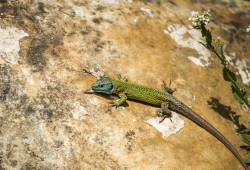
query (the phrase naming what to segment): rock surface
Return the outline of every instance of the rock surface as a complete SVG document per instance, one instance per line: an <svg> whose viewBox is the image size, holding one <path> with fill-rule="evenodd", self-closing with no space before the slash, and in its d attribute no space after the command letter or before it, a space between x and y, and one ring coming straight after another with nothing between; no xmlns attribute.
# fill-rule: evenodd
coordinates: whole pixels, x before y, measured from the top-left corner
<svg viewBox="0 0 250 170"><path fill-rule="evenodd" d="M129 101L129 107L111 108L107 98L83 93L95 80L92 76L86 75L82 69L89 68L98 75L104 73L115 78L119 74L126 77L131 81L153 87L160 88L163 80L167 81L171 80L177 89L176 96L216 127L238 148L242 155L247 154L238 147L242 144L240 136L235 133L235 127L232 122L222 117L208 106L208 101L217 98L224 106L232 106L225 111L236 112L240 119L246 126L250 127L249 112L243 110L234 100L231 93L229 84L224 81L221 74L221 66L217 58L211 54L198 43L201 39L201 34L192 28L188 19L192 10L199 10L210 9L213 19L210 25L214 36L219 36L227 43L226 52L228 58L246 86L250 86L250 47L250 36L245 34L245 29L250 23L250 2L242 0L223 0L219 1L205 0L200 1L190 0L143 0L33 0L8 1L2 0L0 4L0 134L0 169L136 169L167 169L171 170L184 169L222 169L233 170L241 168L240 164L224 146L208 133L190 121L182 117L186 124L179 132L164 139L159 131L145 122L153 117L156 108L138 103Z"/></svg>

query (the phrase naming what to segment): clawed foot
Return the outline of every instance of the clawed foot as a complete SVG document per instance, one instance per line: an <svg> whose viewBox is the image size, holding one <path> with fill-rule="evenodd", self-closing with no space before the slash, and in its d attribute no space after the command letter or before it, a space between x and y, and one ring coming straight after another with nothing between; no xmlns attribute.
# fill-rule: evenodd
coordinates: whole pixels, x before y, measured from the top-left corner
<svg viewBox="0 0 250 170"><path fill-rule="evenodd" d="M112 107L116 107L117 108L121 106L125 106L126 104L126 102L122 102L120 99L116 99L116 100L109 101L110 106Z"/></svg>
<svg viewBox="0 0 250 170"><path fill-rule="evenodd" d="M109 103L111 107L116 107L117 109L120 105L117 100L112 100L114 101L109 101Z"/></svg>
<svg viewBox="0 0 250 170"><path fill-rule="evenodd" d="M164 91L172 95L176 90L176 88L172 89L171 86L172 82L170 79L168 86L164 80L163 83L162 87Z"/></svg>
<svg viewBox="0 0 250 170"><path fill-rule="evenodd" d="M129 82L128 81L127 77L124 77L120 75L122 74L118 74L118 79L125 82Z"/></svg>
<svg viewBox="0 0 250 170"><path fill-rule="evenodd" d="M158 122L161 123L167 118L169 118L172 123L172 118L171 120L172 116L172 113L170 112L165 112L161 109L159 109L156 113L157 117L160 117L162 119Z"/></svg>

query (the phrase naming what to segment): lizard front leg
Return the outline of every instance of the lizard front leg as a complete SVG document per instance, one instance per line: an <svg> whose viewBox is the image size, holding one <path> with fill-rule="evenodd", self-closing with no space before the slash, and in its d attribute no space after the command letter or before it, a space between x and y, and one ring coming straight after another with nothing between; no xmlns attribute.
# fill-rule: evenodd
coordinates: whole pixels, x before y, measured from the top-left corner
<svg viewBox="0 0 250 170"><path fill-rule="evenodd" d="M162 87L163 91L172 95L176 90L177 89L172 89L171 86L171 81L170 81L168 86L164 80L163 83Z"/></svg>
<svg viewBox="0 0 250 170"><path fill-rule="evenodd" d="M118 74L118 79L121 81L128 82L128 80L125 76L124 78L121 74Z"/></svg>
<svg viewBox="0 0 250 170"><path fill-rule="evenodd" d="M161 123L167 118L170 118L171 121L172 114L171 110L169 108L169 103L167 102L163 102L161 105L161 109L158 110L157 113L156 113L158 117L162 117L162 119L158 122Z"/></svg>
<svg viewBox="0 0 250 170"><path fill-rule="evenodd" d="M112 105L117 107L122 105L126 102L127 98L126 94L124 93L120 93L118 94L119 98L119 99L114 100L112 103Z"/></svg>

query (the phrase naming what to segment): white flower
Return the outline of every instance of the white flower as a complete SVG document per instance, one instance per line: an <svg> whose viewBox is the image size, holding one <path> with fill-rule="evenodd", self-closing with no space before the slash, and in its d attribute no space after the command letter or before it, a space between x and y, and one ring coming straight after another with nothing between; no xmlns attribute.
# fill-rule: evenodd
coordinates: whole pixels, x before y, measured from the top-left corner
<svg viewBox="0 0 250 170"><path fill-rule="evenodd" d="M194 27L199 27L203 24L206 25L210 22L210 18L209 17L211 16L209 12L210 11L205 11L201 13L200 13L197 11L192 11L191 16L189 19L192 23Z"/></svg>
<svg viewBox="0 0 250 170"><path fill-rule="evenodd" d="M250 25L246 28L246 32L249 33L250 33Z"/></svg>

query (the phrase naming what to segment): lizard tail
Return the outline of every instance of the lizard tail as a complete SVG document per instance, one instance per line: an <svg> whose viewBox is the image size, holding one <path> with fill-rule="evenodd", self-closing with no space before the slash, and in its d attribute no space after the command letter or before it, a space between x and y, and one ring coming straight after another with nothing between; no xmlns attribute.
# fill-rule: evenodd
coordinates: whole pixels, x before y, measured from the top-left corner
<svg viewBox="0 0 250 170"><path fill-rule="evenodd" d="M244 168L246 170L248 170L248 167L242 158L237 150L222 134L214 127L200 116L184 104L177 100L178 99L173 99L176 100L169 106L171 110L175 111L183 115L194 122L207 131L211 134L227 147L232 153L239 161Z"/></svg>

